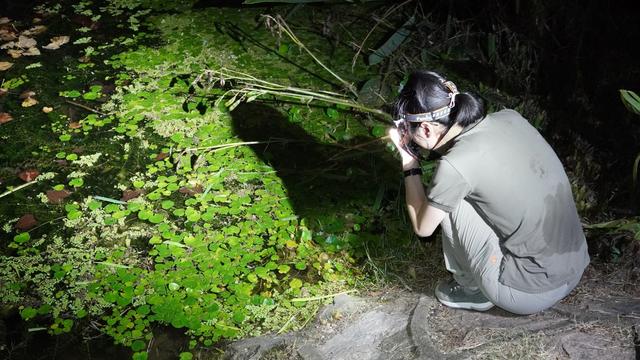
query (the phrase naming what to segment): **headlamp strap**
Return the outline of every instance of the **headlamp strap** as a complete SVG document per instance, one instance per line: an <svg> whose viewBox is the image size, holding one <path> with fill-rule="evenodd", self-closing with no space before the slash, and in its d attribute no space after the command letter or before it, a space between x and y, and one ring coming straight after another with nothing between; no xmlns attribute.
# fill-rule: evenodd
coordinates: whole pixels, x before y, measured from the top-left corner
<svg viewBox="0 0 640 360"><path fill-rule="evenodd" d="M455 105L455 98L459 93L455 84L451 81L443 81L442 83L449 91L448 96L450 99L448 105L442 107L430 112L421 113L417 114L402 114L399 120L396 120L396 122L402 121L413 122L432 122L443 118L449 115L452 109Z"/></svg>

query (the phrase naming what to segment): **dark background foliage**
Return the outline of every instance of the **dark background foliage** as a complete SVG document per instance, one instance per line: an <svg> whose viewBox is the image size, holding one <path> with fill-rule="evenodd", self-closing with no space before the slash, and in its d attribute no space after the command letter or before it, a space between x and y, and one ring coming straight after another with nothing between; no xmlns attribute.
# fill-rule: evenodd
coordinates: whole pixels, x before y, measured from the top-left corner
<svg viewBox="0 0 640 360"><path fill-rule="evenodd" d="M637 4L631 1L614 2L597 0L555 2L533 1L520 1L506 2L492 0L488 1L440 1L434 8L441 22L446 22L449 16L470 22L482 32L489 34L507 28L532 45L539 59L534 67L533 87L522 89L521 84L501 82L502 74L490 69L494 85L519 91L527 91L540 97L549 114L549 121L544 131L557 150L567 155L572 152L576 137L586 141L596 162L601 166L600 182L601 198L608 198L615 194L613 201L621 207L637 210L631 182L632 165L639 148L640 124L636 116L627 111L620 100L618 89L629 89L637 92L640 84L640 69L638 62L640 51L640 25ZM512 52L513 48L498 48L499 53Z"/></svg>

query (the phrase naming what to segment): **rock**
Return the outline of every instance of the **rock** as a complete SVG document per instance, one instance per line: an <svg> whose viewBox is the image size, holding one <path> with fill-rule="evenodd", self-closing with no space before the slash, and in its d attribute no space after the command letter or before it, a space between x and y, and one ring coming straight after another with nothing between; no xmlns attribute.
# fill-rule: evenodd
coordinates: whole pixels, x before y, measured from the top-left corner
<svg viewBox="0 0 640 360"><path fill-rule="evenodd" d="M414 343L416 347L416 352L419 359L438 359L443 357L443 355L434 345L430 335L432 332L429 320L432 314L434 308L441 305L432 297L421 296L412 314L409 326L409 330L412 335Z"/></svg>
<svg viewBox="0 0 640 360"><path fill-rule="evenodd" d="M333 319L338 319L345 315L349 315L357 311L363 307L365 303L362 299L350 296L347 294L338 294L334 299L333 304L324 307L318 314L317 318L321 321L330 321Z"/></svg>
<svg viewBox="0 0 640 360"><path fill-rule="evenodd" d="M606 339L602 337L576 331L563 336L561 339L562 348L571 359L578 359L583 360L594 359L633 359L635 356L635 352L632 346L627 347L617 346L613 344L611 339Z"/></svg>
<svg viewBox="0 0 640 360"><path fill-rule="evenodd" d="M383 311L375 310L366 313L355 322L342 331L331 338L325 343L319 346L311 344L304 346L298 350L298 354L305 360L325 359L342 360L359 359L363 360L368 359L389 359L386 349L381 346L382 341L393 336L400 338L406 337L406 328L409 318L407 314L389 313Z"/></svg>
<svg viewBox="0 0 640 360"><path fill-rule="evenodd" d="M258 360L262 358L264 354L265 354L274 348L281 346L287 343L291 340L291 335L275 336L269 336L267 335L243 340L235 342L230 345L225 353L224 359L229 360Z"/></svg>

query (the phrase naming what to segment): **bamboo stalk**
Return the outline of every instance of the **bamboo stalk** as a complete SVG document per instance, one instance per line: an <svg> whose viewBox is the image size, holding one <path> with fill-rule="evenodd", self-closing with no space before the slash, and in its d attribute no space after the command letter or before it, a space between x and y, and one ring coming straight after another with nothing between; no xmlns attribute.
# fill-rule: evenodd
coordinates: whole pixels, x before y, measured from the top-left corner
<svg viewBox="0 0 640 360"><path fill-rule="evenodd" d="M208 81L213 82L218 81L223 85L227 80L236 82L242 88L237 88L229 89L218 98L222 99L231 97L226 103L233 104L239 101L246 101L249 94L254 95L255 97L268 94L276 96L293 98L308 103L314 100L321 101L346 106L357 110L363 112L374 114L388 120L391 118L389 114L381 110L368 107L338 93L326 91L318 91L282 85L257 78L249 74L230 69L223 68L218 70L206 70L205 72L208 76ZM194 84L202 80L203 73L194 80ZM215 75L218 79L212 79L210 75Z"/></svg>
<svg viewBox="0 0 640 360"><path fill-rule="evenodd" d="M304 298L300 298L292 299L291 302L304 302L309 301L320 300L337 296L342 294L346 294L355 292L358 291L354 289L352 290L348 290L343 292L327 295L311 297Z"/></svg>
<svg viewBox="0 0 640 360"><path fill-rule="evenodd" d="M343 105L349 107L362 111L378 115L386 119L390 119L390 115L382 110L374 109L353 101L344 99L340 99L331 97L305 90L285 87L281 89L250 89L246 88L242 89L237 89L234 91L245 93L253 91L259 91L264 93L273 95L293 98L308 102L315 100L323 101L335 104ZM288 92L290 91L296 91L294 92Z"/></svg>
<svg viewBox="0 0 640 360"><path fill-rule="evenodd" d="M259 141L239 142L226 144L222 144L204 147L188 148L183 150L183 153L194 151L205 150L217 150L229 148L234 147L250 145L261 144L279 143L286 142L296 142L299 140L281 139L282 140Z"/></svg>
<svg viewBox="0 0 640 360"><path fill-rule="evenodd" d="M34 184L38 182L37 180L33 180L33 181L23 184L13 189L0 194L0 198L1 198L24 188Z"/></svg>

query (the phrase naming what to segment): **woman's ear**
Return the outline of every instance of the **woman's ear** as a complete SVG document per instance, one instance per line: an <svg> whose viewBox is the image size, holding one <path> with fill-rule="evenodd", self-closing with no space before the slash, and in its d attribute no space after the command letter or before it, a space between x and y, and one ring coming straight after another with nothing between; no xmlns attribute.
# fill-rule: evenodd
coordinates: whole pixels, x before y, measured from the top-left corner
<svg viewBox="0 0 640 360"><path fill-rule="evenodd" d="M426 137L431 130L427 122L421 122L418 131L421 131L423 136Z"/></svg>

